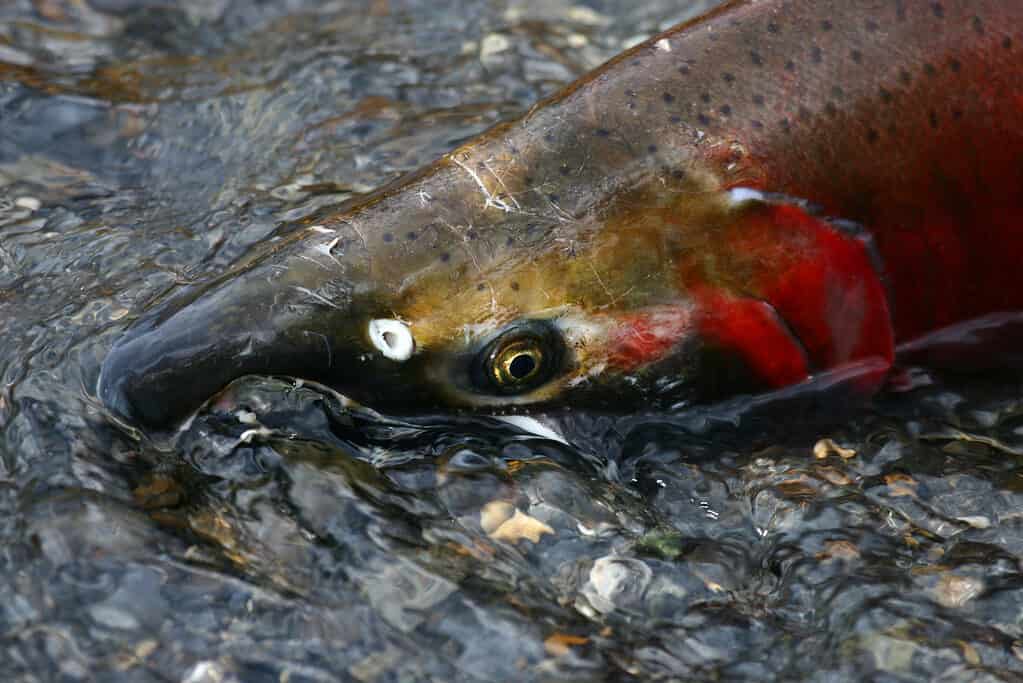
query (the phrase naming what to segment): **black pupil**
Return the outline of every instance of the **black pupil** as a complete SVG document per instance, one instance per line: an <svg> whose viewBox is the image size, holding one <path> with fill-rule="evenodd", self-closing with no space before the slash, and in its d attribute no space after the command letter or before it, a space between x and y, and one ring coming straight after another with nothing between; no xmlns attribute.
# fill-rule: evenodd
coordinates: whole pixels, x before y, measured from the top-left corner
<svg viewBox="0 0 1023 683"><path fill-rule="evenodd" d="M512 377L517 380L521 380L532 373L536 367L536 361L530 354L519 354L509 363L508 370Z"/></svg>

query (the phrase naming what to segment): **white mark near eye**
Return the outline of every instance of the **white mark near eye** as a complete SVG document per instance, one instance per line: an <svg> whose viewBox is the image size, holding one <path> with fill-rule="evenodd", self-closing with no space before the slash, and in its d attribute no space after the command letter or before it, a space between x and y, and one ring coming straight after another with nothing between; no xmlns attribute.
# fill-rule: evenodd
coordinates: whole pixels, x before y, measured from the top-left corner
<svg viewBox="0 0 1023 683"><path fill-rule="evenodd" d="M411 332L406 324L398 320L392 319L374 319L368 323L368 335L373 345L387 358L395 361L402 362L410 358L415 348L414 340Z"/></svg>
<svg viewBox="0 0 1023 683"><path fill-rule="evenodd" d="M755 189L744 187L735 187L728 191L729 199L732 205L737 205L747 201L763 201L766 199L763 193Z"/></svg>
<svg viewBox="0 0 1023 683"><path fill-rule="evenodd" d="M569 445L563 434L562 434L551 425L543 422L533 417L522 415L506 415L504 416L494 416L499 420L512 425L528 433L564 444Z"/></svg>

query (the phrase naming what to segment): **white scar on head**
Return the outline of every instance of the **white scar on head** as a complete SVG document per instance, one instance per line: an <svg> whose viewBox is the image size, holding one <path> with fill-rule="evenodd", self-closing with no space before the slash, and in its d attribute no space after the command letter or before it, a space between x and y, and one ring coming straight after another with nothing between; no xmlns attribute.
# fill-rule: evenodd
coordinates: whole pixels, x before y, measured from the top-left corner
<svg viewBox="0 0 1023 683"><path fill-rule="evenodd" d="M391 319L374 319L369 322L367 331L372 344L387 358L399 362L407 361L413 354L415 347L414 339L411 332L406 324L399 320Z"/></svg>

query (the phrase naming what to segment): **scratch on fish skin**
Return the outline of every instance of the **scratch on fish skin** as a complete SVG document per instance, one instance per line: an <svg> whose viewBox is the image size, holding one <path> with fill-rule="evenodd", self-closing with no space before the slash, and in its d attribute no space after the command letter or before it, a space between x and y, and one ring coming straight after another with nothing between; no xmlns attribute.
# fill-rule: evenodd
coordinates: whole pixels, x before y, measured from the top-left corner
<svg viewBox="0 0 1023 683"><path fill-rule="evenodd" d="M297 257L303 260L309 262L327 271L333 272L333 269L321 262L304 254L301 254ZM327 252L326 255L333 260L338 266L342 265L334 257ZM323 245L319 245L313 249L320 253L325 253L321 250Z"/></svg>
<svg viewBox="0 0 1023 683"><path fill-rule="evenodd" d="M574 221L575 217L563 208L553 200L548 200L550 205L556 210L557 217L561 223L566 223Z"/></svg>
<svg viewBox="0 0 1023 683"><path fill-rule="evenodd" d="M452 161L466 172L474 181L480 189L485 198L484 209L495 207L507 213L513 212L513 208L502 199L498 198L493 195L479 176L477 172L471 168L456 156L451 156Z"/></svg>
<svg viewBox="0 0 1023 683"><path fill-rule="evenodd" d="M588 260L588 265L597 281L609 299L609 305L614 305L617 300L615 296L601 277L592 260Z"/></svg>
<svg viewBox="0 0 1023 683"><path fill-rule="evenodd" d="M417 193L417 196L419 199L421 207L425 208L428 204L434 198L424 189L420 188Z"/></svg>
<svg viewBox="0 0 1023 683"><path fill-rule="evenodd" d="M484 166L495 179L504 191L504 194L510 199L516 210L521 211L521 206L517 201L514 196L509 190L502 179L495 170L491 167L489 163L491 159L488 159L482 162Z"/></svg>
<svg viewBox="0 0 1023 683"><path fill-rule="evenodd" d="M328 243L320 245L315 249L318 251L326 255L336 266L343 269L342 263L334 256L333 251L340 242L342 238L336 237Z"/></svg>
<svg viewBox="0 0 1023 683"><path fill-rule="evenodd" d="M369 248L367 240L364 234L358 227L355 222L350 220L347 223L358 236L362 242L364 248L369 252Z"/></svg>
<svg viewBox="0 0 1023 683"><path fill-rule="evenodd" d="M340 311L344 311L344 309L325 297L305 287L294 285L293 288L319 302Z"/></svg>
<svg viewBox="0 0 1023 683"><path fill-rule="evenodd" d="M341 236L336 236L330 241L325 243L321 242L313 245L311 251L325 256L339 269L343 271L345 268L339 259L334 255L333 251L337 245L341 243ZM300 258L311 262L329 271L334 271L330 266L320 262L303 254ZM330 229L322 228L322 226L313 226L309 229L321 228L317 232L336 235L337 231Z"/></svg>

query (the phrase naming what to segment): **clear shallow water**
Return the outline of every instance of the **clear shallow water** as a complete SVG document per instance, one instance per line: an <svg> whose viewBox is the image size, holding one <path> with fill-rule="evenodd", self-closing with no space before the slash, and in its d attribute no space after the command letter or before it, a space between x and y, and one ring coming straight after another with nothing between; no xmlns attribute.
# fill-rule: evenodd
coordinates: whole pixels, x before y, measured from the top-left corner
<svg viewBox="0 0 1023 683"><path fill-rule="evenodd" d="M677 420L635 414L616 420L573 414L560 424L572 446L534 437L496 421L446 418L408 421L345 409L336 397L294 383L254 378L235 385L170 445L137 442L105 421L88 393L105 350L143 305L175 284L215 274L259 239L318 208L363 194L511 115L645 35L685 18L694 8L687 2L389 1L288 3L16 0L0 8L0 423L0 665L9 680L557 680L1017 680L1023 673L1022 413L1019 377L913 377L913 386L860 409L787 405L770 418L730 421L729 410Z"/></svg>

